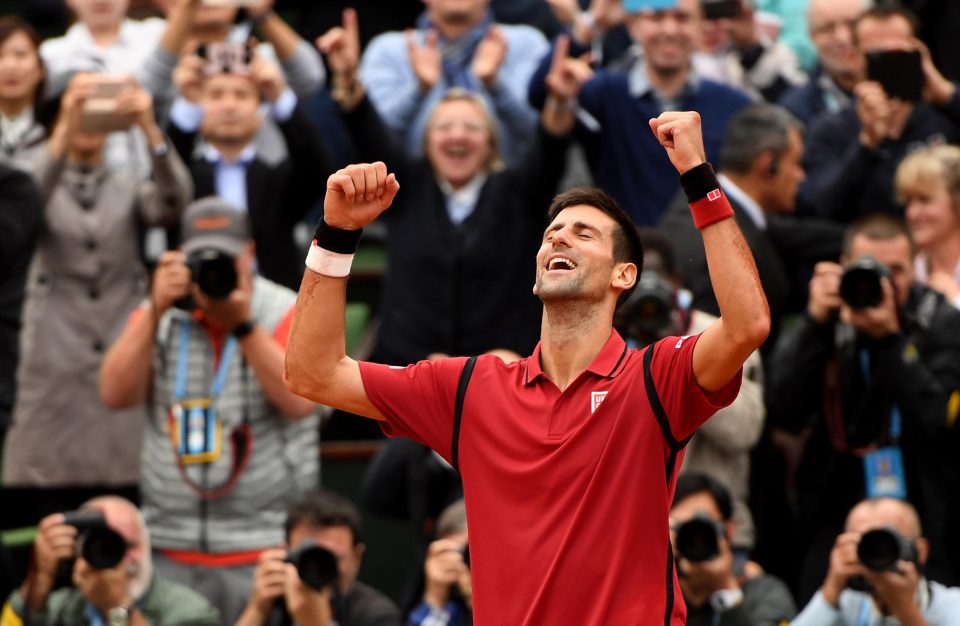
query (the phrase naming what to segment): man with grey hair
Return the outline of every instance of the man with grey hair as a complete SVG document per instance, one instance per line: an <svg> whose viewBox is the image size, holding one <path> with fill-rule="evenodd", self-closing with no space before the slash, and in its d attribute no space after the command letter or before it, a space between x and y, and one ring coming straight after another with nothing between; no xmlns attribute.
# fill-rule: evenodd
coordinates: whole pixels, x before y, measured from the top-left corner
<svg viewBox="0 0 960 626"><path fill-rule="evenodd" d="M850 105L854 86L864 78L864 59L854 42L852 25L857 18L872 5L872 0L810 0L808 11L809 36L817 51L818 64L807 84L787 91L778 103L806 124L825 111L835 113Z"/></svg>
<svg viewBox="0 0 960 626"><path fill-rule="evenodd" d="M63 513L55 513L41 520L34 546L34 565L20 590L11 595L8 607L22 622L37 626L85 626L92 624L115 626L218 626L222 624L218 612L201 596L190 589L157 576L152 563L150 536L140 511L131 502L116 496L102 496L86 502L79 511L87 513L100 513L106 525L127 545L122 559L113 566L88 561L86 557L97 560L93 552L81 551L72 568L73 587L53 590L59 564L74 557L78 551L78 530Z"/></svg>
<svg viewBox="0 0 960 626"><path fill-rule="evenodd" d="M781 107L765 105L750 105L731 118L720 153L720 183L730 200L738 223L755 258L761 282L771 310L772 325L770 336L762 350L765 354L775 343L778 321L791 303L789 262L817 261L838 255L841 235L840 227L819 221L785 219L794 211L797 188L806 176L802 168L803 142L800 123ZM676 199L658 226L674 244L684 284L693 294L692 308L716 315L720 313L707 270L707 260L694 224L681 200Z"/></svg>

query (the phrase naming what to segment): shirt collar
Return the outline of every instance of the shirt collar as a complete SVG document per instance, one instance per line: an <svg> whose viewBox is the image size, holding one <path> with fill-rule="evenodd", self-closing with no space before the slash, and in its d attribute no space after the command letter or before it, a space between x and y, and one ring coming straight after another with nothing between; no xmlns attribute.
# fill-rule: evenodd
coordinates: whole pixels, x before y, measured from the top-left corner
<svg viewBox="0 0 960 626"><path fill-rule="evenodd" d="M613 378L623 370L621 366L627 351L627 345L615 329L611 329L611 334L604 346L587 368L588 371L600 377ZM526 359L526 370L524 380L524 385L529 385L541 376L547 378L541 367L541 343L538 342L531 356Z"/></svg>
<svg viewBox="0 0 960 626"><path fill-rule="evenodd" d="M691 65L686 82L683 88L676 98L668 98L654 89L648 75L644 59L642 55L631 67L627 76L629 93L633 97L637 98L652 95L661 103L681 101L699 89L700 79Z"/></svg>
<svg viewBox="0 0 960 626"><path fill-rule="evenodd" d="M248 165L256 158L257 153L256 148L253 144L248 145L240 154L238 158L232 161L225 160L219 151L210 144L206 144L203 148L203 156L209 163L214 164L237 165L235 164Z"/></svg>
<svg viewBox="0 0 960 626"><path fill-rule="evenodd" d="M450 183L445 180L438 178L438 184L441 190L448 199L459 204L467 204L472 205L476 203L483 185L486 182L487 176L484 172L478 174L465 185L458 190L455 190Z"/></svg>
<svg viewBox="0 0 960 626"><path fill-rule="evenodd" d="M750 218L759 229L766 230L767 224L764 211L756 201L723 174L719 174L718 179L723 189L726 193Z"/></svg>

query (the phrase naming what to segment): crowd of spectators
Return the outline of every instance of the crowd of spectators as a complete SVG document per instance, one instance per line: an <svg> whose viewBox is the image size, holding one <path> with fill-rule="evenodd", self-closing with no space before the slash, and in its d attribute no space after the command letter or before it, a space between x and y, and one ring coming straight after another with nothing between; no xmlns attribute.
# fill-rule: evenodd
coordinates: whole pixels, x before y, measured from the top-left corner
<svg viewBox="0 0 960 626"><path fill-rule="evenodd" d="M283 357L309 232L329 175L349 162L385 161L402 188L368 243L386 250L365 358L397 365L448 355L496 354L507 361L531 354L541 330L533 264L551 199L574 181L588 181L620 202L640 228L646 254L638 288L619 310L614 325L632 347L703 330L719 314L704 250L672 167L647 122L667 110L695 110L702 118L705 148L756 261L774 324L769 339L746 363L740 396L691 439L671 515L680 585L692 624L878 624L889 615L903 623L955 624L960 614L960 454L960 78L956 3L936 0L422 0L422 12L384 3L210 2L203 0L46 0L0 22L0 527L38 526L32 566L5 607L25 623L198 626L470 624L471 597L466 518L457 474L440 457L412 442L388 441L372 460L358 500L372 514L408 520L418 564L395 602L357 579L365 549L359 510L348 499L322 488L319 443L330 411L289 393L282 381ZM865 537L886 532L898 548L893 566L874 567ZM96 550L120 541L123 556L105 565ZM683 532L697 532L711 550L692 554ZM59 14L68 20L59 30L46 18Z"/></svg>

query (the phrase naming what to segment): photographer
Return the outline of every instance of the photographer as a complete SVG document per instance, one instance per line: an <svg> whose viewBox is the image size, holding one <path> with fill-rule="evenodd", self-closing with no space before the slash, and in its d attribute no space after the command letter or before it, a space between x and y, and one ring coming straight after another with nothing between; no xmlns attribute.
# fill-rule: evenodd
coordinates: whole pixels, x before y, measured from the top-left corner
<svg viewBox="0 0 960 626"><path fill-rule="evenodd" d="M930 553L929 542L922 536L920 521L916 511L910 504L891 498L881 498L862 501L852 509L847 517L844 532L837 537L830 555L829 569L820 590L791 624L795 626L820 626L827 623L836 626L876 626L889 623L888 617L905 626L951 626L960 622L960 590L927 579L922 571Z"/></svg>
<svg viewBox="0 0 960 626"><path fill-rule="evenodd" d="M423 591L421 601L408 613L407 626L464 626L472 624L472 579L469 563L467 521L464 501L460 499L446 507L437 520L436 533L437 539L429 545L423 568Z"/></svg>
<svg viewBox="0 0 960 626"><path fill-rule="evenodd" d="M286 540L291 550L275 549L262 552L254 575L253 590L246 608L234 626L277 626L293 624L297 626L400 626L399 611L386 596L357 580L364 550L359 512L351 502L332 491L321 489L309 493L291 507L285 524Z"/></svg>
<svg viewBox="0 0 960 626"><path fill-rule="evenodd" d="M758 565L735 556L730 543L735 531L730 494L722 485L706 474L687 473L679 477L670 513L671 539L676 555L677 576L688 609L687 626L778 626L791 618L796 612L790 592L782 581L764 572Z"/></svg>
<svg viewBox="0 0 960 626"><path fill-rule="evenodd" d="M97 395L97 373L106 347L120 334L126 318L146 294L147 273L142 264L137 235L144 227L175 224L193 192L188 172L155 123L151 96L133 82L121 83L113 114L92 118L89 107L103 83L99 74L76 74L63 97L60 114L52 135L37 157L34 172L44 202L37 245L26 283L13 423L4 447L3 486L21 488L25 503L11 508L23 513L27 525L52 512L75 507L77 503L106 490L134 497L138 473L140 433L143 419L141 410L109 412ZM153 180L147 181L108 169L104 159L107 134L87 125L103 117L120 118L141 129L149 139Z"/></svg>
<svg viewBox="0 0 960 626"><path fill-rule="evenodd" d="M893 187L896 168L904 156L922 144L956 143L960 138L960 98L956 85L944 77L934 65L924 44L916 36L920 25L911 13L896 3L886 3L867 10L851 26L858 53L866 57L866 78L853 87L855 102L837 112L822 115L812 122L807 137L804 164L808 177L799 192L798 201L804 209L847 224L858 216L878 212L903 216L903 207L897 202Z"/></svg>
<svg viewBox="0 0 960 626"><path fill-rule="evenodd" d="M114 496L104 496L88 501L79 511L52 514L41 520L34 546L33 566L21 588L12 595L4 612L11 610L21 622L37 626L86 626L93 624L112 626L220 626L222 622L215 609L194 591L165 579L155 573L150 553L150 537L140 511L127 500ZM74 586L53 590L59 568L75 557L71 578Z"/></svg>
<svg viewBox="0 0 960 626"><path fill-rule="evenodd" d="M938 293L912 281L914 246L905 225L893 217L877 214L854 222L846 229L842 263L821 262L815 268L806 315L785 333L774 354L768 389L768 415L773 425L794 433L805 433L807 440L796 479L799 526L806 531L795 544L803 551L799 597L808 598L818 584L836 534L840 532L847 511L863 498L889 495L909 499L921 513L933 549L929 573L939 580L955 580L958 562L947 550L948 529L958 524L954 504L958 486L956 411L949 408L948 400L960 385L960 314Z"/></svg>
<svg viewBox="0 0 960 626"><path fill-rule="evenodd" d="M286 391L282 381L283 358L295 293L254 274L254 252L245 214L215 197L192 202L183 216L183 250L164 253L154 274L150 300L134 312L124 331L105 357L100 378L100 395L109 407L136 406L146 402L150 417L144 432L141 478L142 506L154 540L157 567L165 576L192 586L220 609L227 624L233 624L245 605L259 551L283 544L281 527L286 508L301 494L316 486L319 478L317 421L313 404Z"/></svg>

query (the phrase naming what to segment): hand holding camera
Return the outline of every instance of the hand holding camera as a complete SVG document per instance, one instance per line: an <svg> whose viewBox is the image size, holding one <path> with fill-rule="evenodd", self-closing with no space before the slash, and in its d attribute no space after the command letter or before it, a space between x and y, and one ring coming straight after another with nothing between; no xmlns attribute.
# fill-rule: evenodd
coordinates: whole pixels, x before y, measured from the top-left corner
<svg viewBox="0 0 960 626"><path fill-rule="evenodd" d="M261 553L254 576L254 583L247 610L256 613L256 622L263 623L270 612L279 602L295 623L305 626L326 626L332 623L331 596L338 577L337 562L332 553L311 540L307 540L294 550L272 549Z"/></svg>
<svg viewBox="0 0 960 626"><path fill-rule="evenodd" d="M461 542L449 539L440 539L431 543L428 548L424 569L426 580L424 594L424 599L431 605L443 607L449 599L452 589L458 589L461 595L465 599L469 598L472 587L469 567L465 559L465 547Z"/></svg>
<svg viewBox="0 0 960 626"><path fill-rule="evenodd" d="M878 149L882 143L893 136L895 128L895 122L894 118L899 108L887 94L879 82L869 80L859 83L854 90L856 97L856 109L861 125L859 140L862 145L872 150Z"/></svg>
<svg viewBox="0 0 960 626"><path fill-rule="evenodd" d="M723 524L712 519L706 515L698 514L677 527L675 542L677 554L677 569L683 585L685 597L693 595L697 599L709 598L714 592L727 589L740 589L734 570L734 557Z"/></svg>
<svg viewBox="0 0 960 626"><path fill-rule="evenodd" d="M826 324L838 310L840 319L877 340L900 331L899 312L889 269L870 257L863 257L843 267L833 262L819 262L814 269L814 275L809 284L808 314L819 324Z"/></svg>
<svg viewBox="0 0 960 626"><path fill-rule="evenodd" d="M248 69L257 87L259 92L264 99L272 103L278 100L286 88L286 83L279 66L274 63L265 60L259 56L254 55Z"/></svg>
<svg viewBox="0 0 960 626"><path fill-rule="evenodd" d="M199 307L209 320L223 328L231 329L250 319L250 294L252 287L252 275L246 267L239 272L235 258L219 252L208 250L200 250L189 256L180 251L166 251L160 257L152 280L151 299L157 315L161 315L171 307L183 303L184 308Z"/></svg>

